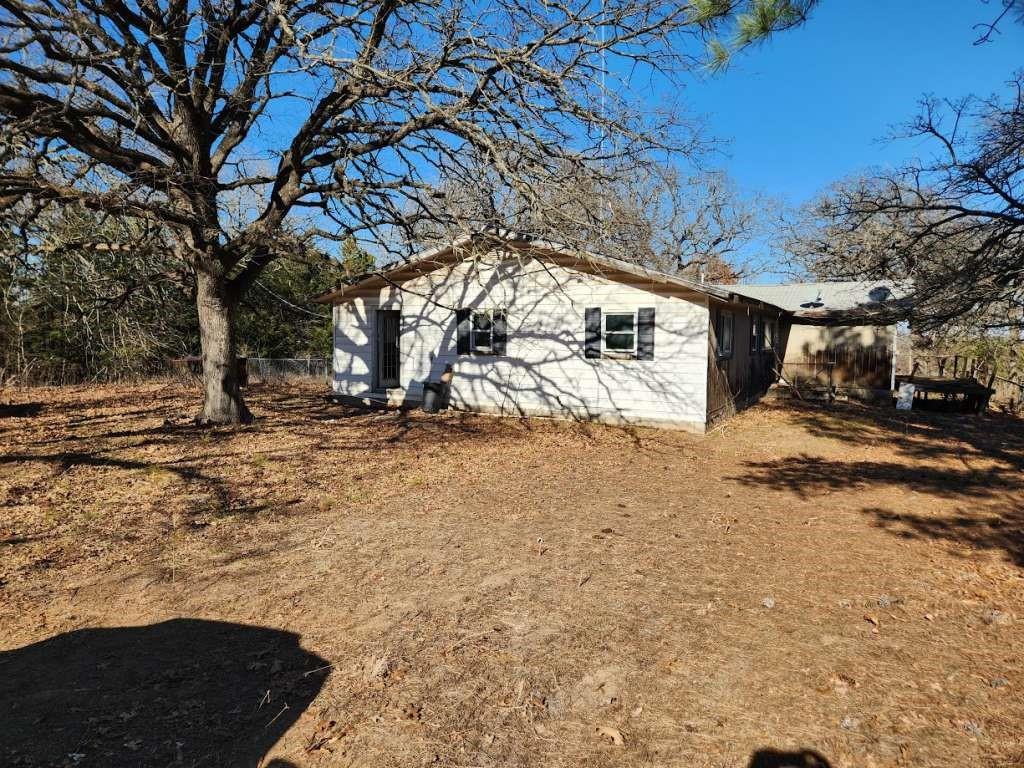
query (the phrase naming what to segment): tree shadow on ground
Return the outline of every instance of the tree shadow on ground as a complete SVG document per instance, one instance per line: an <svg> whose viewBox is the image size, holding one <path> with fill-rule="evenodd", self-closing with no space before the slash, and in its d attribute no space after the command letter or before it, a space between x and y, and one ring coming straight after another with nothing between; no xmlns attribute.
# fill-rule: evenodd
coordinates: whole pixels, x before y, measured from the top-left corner
<svg viewBox="0 0 1024 768"><path fill-rule="evenodd" d="M877 526L899 537L943 541L976 549L1004 552L1014 564L1024 567L1024 429L1024 423L1011 417L938 416L934 414L897 415L892 409L843 403L829 408L798 404L790 409L797 419L812 435L842 441L857 447L883 446L898 460L878 461L844 461L799 454L772 460L745 462L746 472L731 479L741 484L789 492L804 500L830 492L882 488L928 495L942 501L961 500L970 507L960 506L952 513L941 513L926 498L912 497L905 503L918 507L906 513L877 506L860 510Z"/></svg>
<svg viewBox="0 0 1024 768"><path fill-rule="evenodd" d="M803 453L775 460L743 462L746 470L742 476L728 478L745 485L754 485L789 491L802 498L809 498L825 491L843 491L879 485L892 485L923 493L942 494L949 493L978 498L989 498L1024 489L1019 473L988 470L963 470L884 461L836 461L817 457Z"/></svg>
<svg viewBox="0 0 1024 768"><path fill-rule="evenodd" d="M39 415L42 411L43 407L42 403L36 402L28 402L26 403L0 404L0 418L30 418Z"/></svg>
<svg viewBox="0 0 1024 768"><path fill-rule="evenodd" d="M372 425L377 431L377 441L361 447L385 447L398 444L408 445L450 442L481 441L492 445L495 440L520 440L543 428L572 430L573 435L587 439L593 438L596 430L615 430L626 436L639 450L677 456L681 442L690 435L679 431L627 425L608 425L582 419L521 416L512 413L492 414L449 408L435 414L427 414L417 407L335 402L321 393L311 393L298 388L293 391L263 388L257 397L250 398L261 411L270 411L270 416L257 420L259 428L272 430L307 426L312 422L358 427Z"/></svg>
<svg viewBox="0 0 1024 768"><path fill-rule="evenodd" d="M813 750L783 751L767 748L756 751L752 756L747 768L831 768L831 763L821 754Z"/></svg>
<svg viewBox="0 0 1024 768"><path fill-rule="evenodd" d="M1024 502L1011 503L994 509L982 510L968 510L960 507L953 516L936 516L913 513L900 513L881 507L869 507L861 511L871 519L872 524L901 538L946 541L981 550L1001 550L1018 566L1024 569Z"/></svg>
<svg viewBox="0 0 1024 768"><path fill-rule="evenodd" d="M145 462L108 455L149 449L175 448L207 442L218 451L207 450L206 458L226 461L250 455L245 452L232 452L229 446L233 437L247 433L288 435L298 429L309 439L308 450L385 450L398 446L409 447L521 441L541 429L565 429L586 440L595 436L595 430L617 429L640 450L674 456L680 450L681 432L634 427L597 425L586 421L534 419L512 415L498 416L449 409L439 414L425 414L417 408L345 405L330 401L323 391L302 384L295 387L256 385L246 395L257 417L255 424L241 427L198 427L172 401L153 408L135 408L136 401L151 394L129 395L121 401L130 409L116 413L94 413L96 406L84 398L74 398L49 416L74 414L64 429L22 441L25 451L7 456L7 462L36 460L55 463L62 471L79 464L120 466L125 469L142 469L143 462L178 474L185 480L200 482L206 478L186 460ZM30 451L52 444L67 448L78 441L77 449L38 455ZM165 417L162 423L139 426L140 417Z"/></svg>
<svg viewBox="0 0 1024 768"><path fill-rule="evenodd" d="M267 628L193 619L178 619L147 626L85 629L68 632L22 648L0 652L0 763L7 765L53 766L160 766L179 765L256 766L317 695L328 673L326 660L304 650L294 633ZM281 768L290 764L274 761Z"/></svg>
<svg viewBox="0 0 1024 768"><path fill-rule="evenodd" d="M835 403L829 406L790 401L775 407L782 408L812 435L859 446L871 446L883 441L902 456L918 460L952 458L969 461L971 457L983 457L1002 463L1006 469L1024 470L1024 420L1007 414L991 413L981 416L970 414L950 414L915 411L897 411L890 406L855 402Z"/></svg>
<svg viewBox="0 0 1024 768"><path fill-rule="evenodd" d="M68 451L49 454L11 453L0 455L0 465L36 462L50 464L59 475L81 466L112 468L124 470L146 470L161 469L171 473L190 483L199 483L209 489L216 502L217 514L255 513L261 510L256 507L237 503L229 485L220 478L204 473L192 466L171 462L142 461L103 455L112 450L136 449L142 445L151 445L146 443L112 448L101 448L91 452L79 451Z"/></svg>
<svg viewBox="0 0 1024 768"><path fill-rule="evenodd" d="M1019 473L946 469L893 462L852 462L832 461L802 454L776 460L746 463L747 473L729 479L748 486L756 485L790 492L804 500L826 493L889 486L941 498L960 498L977 503L969 509L960 506L953 515L945 515L925 509L920 512L900 513L880 507L870 507L862 510L876 526L902 538L939 540L983 550L1003 551L1018 566L1024 567L1024 480ZM927 501L918 497L916 504L927 506Z"/></svg>

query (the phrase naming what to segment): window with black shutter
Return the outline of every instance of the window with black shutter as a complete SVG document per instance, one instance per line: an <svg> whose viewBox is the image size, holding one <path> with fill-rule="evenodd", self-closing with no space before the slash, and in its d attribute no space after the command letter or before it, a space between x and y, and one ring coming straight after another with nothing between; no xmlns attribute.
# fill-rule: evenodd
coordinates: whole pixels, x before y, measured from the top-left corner
<svg viewBox="0 0 1024 768"><path fill-rule="evenodd" d="M467 308L456 310L457 334L457 354L462 355L504 355L507 347L507 329L506 310L500 309L472 310Z"/></svg>
<svg viewBox="0 0 1024 768"><path fill-rule="evenodd" d="M654 360L655 324L655 308L641 308L637 310L637 337L636 360Z"/></svg>
<svg viewBox="0 0 1024 768"><path fill-rule="evenodd" d="M592 307L585 310L585 357L590 358L608 357L621 359L654 360L654 349L655 308L640 308L636 310L612 310L604 311L600 308Z"/></svg>
<svg viewBox="0 0 1024 768"><path fill-rule="evenodd" d="M585 336L584 340L585 348L585 357L591 359L601 358L602 335L601 332L601 309L598 307L590 307L585 309Z"/></svg>
<svg viewBox="0 0 1024 768"><path fill-rule="evenodd" d="M458 355L468 355L471 351L471 310L467 308L461 308L456 310L455 314L456 320L456 333L457 337L456 350Z"/></svg>

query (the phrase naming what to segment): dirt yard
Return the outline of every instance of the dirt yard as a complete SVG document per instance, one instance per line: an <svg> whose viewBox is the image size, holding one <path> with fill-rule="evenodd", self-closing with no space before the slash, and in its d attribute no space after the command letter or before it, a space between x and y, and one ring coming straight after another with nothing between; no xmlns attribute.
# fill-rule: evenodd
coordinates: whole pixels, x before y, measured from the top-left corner
<svg viewBox="0 0 1024 768"><path fill-rule="evenodd" d="M909 414L858 407L760 406L708 436L452 414L359 413L326 403L316 389L252 390L256 427L206 431L189 426L197 393L177 386L0 391L0 764L16 766L737 766L741 767L1024 766L1024 425L1007 418Z"/></svg>

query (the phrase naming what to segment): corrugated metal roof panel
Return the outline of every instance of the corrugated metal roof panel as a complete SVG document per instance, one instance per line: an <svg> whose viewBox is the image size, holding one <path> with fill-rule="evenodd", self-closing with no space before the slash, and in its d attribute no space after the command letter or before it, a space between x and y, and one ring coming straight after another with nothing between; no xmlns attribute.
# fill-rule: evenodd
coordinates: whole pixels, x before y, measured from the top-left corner
<svg viewBox="0 0 1024 768"><path fill-rule="evenodd" d="M844 311L867 305L879 304L898 297L898 291L894 283L883 281L847 281L843 282L821 282L772 285L729 285L720 287L745 296L770 303L792 312L799 313L816 310L826 311Z"/></svg>

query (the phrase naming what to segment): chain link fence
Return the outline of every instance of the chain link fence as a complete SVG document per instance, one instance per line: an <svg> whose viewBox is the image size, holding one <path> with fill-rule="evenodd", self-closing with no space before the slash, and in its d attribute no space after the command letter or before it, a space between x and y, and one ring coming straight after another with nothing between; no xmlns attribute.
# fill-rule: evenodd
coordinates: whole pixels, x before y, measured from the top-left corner
<svg viewBox="0 0 1024 768"><path fill-rule="evenodd" d="M284 358L238 357L238 376L242 387L248 384L279 383L293 381L307 381L329 383L331 372L331 359L322 357ZM195 380L202 376L202 360L197 355L168 361L169 367L168 371L172 377L185 381Z"/></svg>
<svg viewBox="0 0 1024 768"><path fill-rule="evenodd" d="M270 358L248 357L247 362L248 379L250 383L270 383L301 379L317 381L328 383L331 371L331 360L323 357L289 358Z"/></svg>

